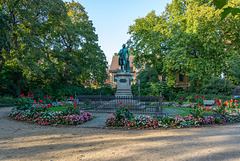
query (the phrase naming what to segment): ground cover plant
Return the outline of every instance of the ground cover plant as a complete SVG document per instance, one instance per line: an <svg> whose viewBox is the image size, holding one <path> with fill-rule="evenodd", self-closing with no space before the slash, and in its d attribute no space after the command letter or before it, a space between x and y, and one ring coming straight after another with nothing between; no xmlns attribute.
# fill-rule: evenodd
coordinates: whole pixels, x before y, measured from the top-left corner
<svg viewBox="0 0 240 161"><path fill-rule="evenodd" d="M28 96L24 96L24 94L20 95L20 98L18 102L18 106L14 107L11 111L9 115L11 117L16 120L26 121L29 122L36 123L40 125L64 125L62 124L71 125L78 125L83 124L83 123L93 119L92 113L81 111L79 107L75 105L72 101L68 102L66 100L59 102L64 106L60 107L53 107L57 110L51 109L53 104L50 96L44 96L44 98L39 100L40 101L32 100L34 96L28 92ZM74 99L70 96L70 100Z"/></svg>
<svg viewBox="0 0 240 161"><path fill-rule="evenodd" d="M238 107L237 100L224 101L216 99L215 102L215 106L208 107L204 106L201 106L201 100L200 103L198 98L197 100L197 107L189 108L185 107L188 111L188 115L186 111L183 115L179 115L171 116L164 114L157 114L153 116L142 115L134 116L124 104L120 103L120 106L116 113L111 114L106 120L105 125L108 127L117 127L132 128L145 129L168 128L172 128L193 127L197 127L205 125L225 124L227 123L240 122L240 116ZM126 113L130 114L131 117L126 117ZM184 108L183 106L178 108Z"/></svg>

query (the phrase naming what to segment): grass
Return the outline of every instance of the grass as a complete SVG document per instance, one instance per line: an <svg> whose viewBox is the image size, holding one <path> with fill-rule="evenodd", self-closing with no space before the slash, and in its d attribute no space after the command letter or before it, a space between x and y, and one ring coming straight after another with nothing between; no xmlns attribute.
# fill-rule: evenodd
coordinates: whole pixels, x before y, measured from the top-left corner
<svg viewBox="0 0 240 161"><path fill-rule="evenodd" d="M68 108L67 106L62 106L60 107L52 107L48 110L53 111L62 111Z"/></svg>
<svg viewBox="0 0 240 161"><path fill-rule="evenodd" d="M68 106L61 106L59 107L52 107L48 110L53 111L62 111L68 108ZM98 117L100 116L93 116L93 120L94 119Z"/></svg>
<svg viewBox="0 0 240 161"><path fill-rule="evenodd" d="M163 110L165 107L166 109L179 110L183 111L183 113L173 115L169 115L172 116L179 115L183 117L184 117L190 114L191 110L193 110L193 108L182 107L168 106L163 106ZM204 111L204 113L211 114L213 114L213 111Z"/></svg>

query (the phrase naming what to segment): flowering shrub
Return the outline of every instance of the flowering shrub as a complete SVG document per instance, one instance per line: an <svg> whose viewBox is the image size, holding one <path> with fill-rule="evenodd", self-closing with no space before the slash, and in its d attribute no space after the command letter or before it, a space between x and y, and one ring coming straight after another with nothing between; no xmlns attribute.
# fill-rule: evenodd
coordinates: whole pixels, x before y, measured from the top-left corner
<svg viewBox="0 0 240 161"><path fill-rule="evenodd" d="M121 127L126 126L126 125L128 121L128 119L127 118L123 118L117 119L117 118L114 114L110 114L112 115L109 115L105 123L106 126L109 127Z"/></svg>
<svg viewBox="0 0 240 161"><path fill-rule="evenodd" d="M179 105L183 105L184 101L183 100L183 95L178 102Z"/></svg>
<svg viewBox="0 0 240 161"><path fill-rule="evenodd" d="M43 111L38 112L29 110L20 110L16 108L13 108L10 113L9 116L17 120L25 121L39 124L40 125L55 125L62 124L73 125L77 125L81 124L85 122L93 119L92 114L88 112L80 111L80 114L78 115L72 114L66 115L65 116L61 110L60 112L54 111L47 111L41 112Z"/></svg>
<svg viewBox="0 0 240 161"><path fill-rule="evenodd" d="M198 106L203 106L203 102L205 98L206 95L202 96L203 97L195 95L195 99Z"/></svg>
<svg viewBox="0 0 240 161"><path fill-rule="evenodd" d="M146 128L150 129L161 128L172 128L193 127L197 127L202 125L206 125L223 124L235 122L240 122L240 117L239 112L240 110L236 109L229 111L227 109L228 104L225 101L224 103L220 100L216 100L216 104L217 104L214 108L212 107L204 108L204 106L202 106L198 105L198 108L191 111L189 115L185 116L184 119L181 115L171 117L166 115L160 115L154 116L152 117L143 115L137 116L131 119L126 118L124 115L121 115L121 120L118 120L116 115L114 114L110 115L107 119L106 122L106 126L111 127L118 127L137 128L141 129ZM208 111L212 111L213 112L208 112ZM233 101L229 102L232 103Z"/></svg>

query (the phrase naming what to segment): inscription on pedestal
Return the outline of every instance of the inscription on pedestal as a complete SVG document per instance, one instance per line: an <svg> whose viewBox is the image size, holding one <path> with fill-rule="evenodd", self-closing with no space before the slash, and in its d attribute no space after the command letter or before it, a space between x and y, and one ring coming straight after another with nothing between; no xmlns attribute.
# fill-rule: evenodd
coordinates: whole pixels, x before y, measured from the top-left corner
<svg viewBox="0 0 240 161"><path fill-rule="evenodd" d="M122 83L126 83L128 81L125 79L120 79L119 82Z"/></svg>

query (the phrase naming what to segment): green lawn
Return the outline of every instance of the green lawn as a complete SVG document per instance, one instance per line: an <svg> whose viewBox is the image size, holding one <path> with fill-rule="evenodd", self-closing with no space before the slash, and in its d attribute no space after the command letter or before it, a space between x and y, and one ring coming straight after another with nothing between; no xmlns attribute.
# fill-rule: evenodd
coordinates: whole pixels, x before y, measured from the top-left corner
<svg viewBox="0 0 240 161"><path fill-rule="evenodd" d="M63 106L61 107L52 107L48 110L51 111L62 111L68 108L68 106ZM97 118L99 116L93 116L93 119Z"/></svg>
<svg viewBox="0 0 240 161"><path fill-rule="evenodd" d="M190 111L193 110L192 108L182 107L166 106L163 106L163 109L168 109L177 110L175 111L180 110L183 112L180 114L176 114L178 115L182 115L180 116L184 117L190 114ZM213 111L204 111L204 113L213 114ZM169 115L171 116L175 116L175 114L173 115Z"/></svg>
<svg viewBox="0 0 240 161"><path fill-rule="evenodd" d="M63 106L61 107L52 107L48 110L53 111L62 111L68 108L67 106Z"/></svg>

